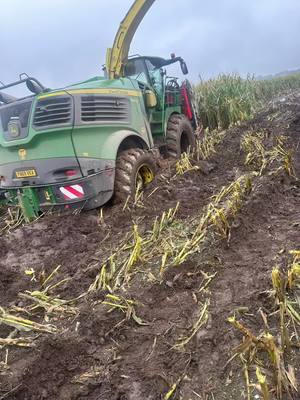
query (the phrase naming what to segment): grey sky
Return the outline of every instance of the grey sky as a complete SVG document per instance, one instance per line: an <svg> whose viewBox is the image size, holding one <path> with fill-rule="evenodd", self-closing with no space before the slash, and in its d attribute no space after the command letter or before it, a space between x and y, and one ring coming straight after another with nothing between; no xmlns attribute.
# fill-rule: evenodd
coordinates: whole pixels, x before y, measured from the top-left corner
<svg viewBox="0 0 300 400"><path fill-rule="evenodd" d="M205 78L224 72L267 74L300 67L300 0L157 0L145 18L137 32L131 47L131 54L137 53L167 57L173 52L184 57L189 65L191 79L196 81L199 74ZM54 88L78 81L100 74L106 48L111 46L120 21L134 0L0 0L0 80L7 82L17 79L19 73L24 71L38 78L46 85Z"/></svg>

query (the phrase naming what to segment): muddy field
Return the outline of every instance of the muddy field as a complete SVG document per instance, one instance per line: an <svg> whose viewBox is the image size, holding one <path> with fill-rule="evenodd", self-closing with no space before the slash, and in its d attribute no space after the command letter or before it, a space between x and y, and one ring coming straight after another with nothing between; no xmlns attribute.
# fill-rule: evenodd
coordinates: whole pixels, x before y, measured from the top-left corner
<svg viewBox="0 0 300 400"><path fill-rule="evenodd" d="M175 163L162 160L160 172L155 181L135 204L108 206L101 211L62 216L48 215L30 225L4 230L0 239L0 319L8 315L10 322L0 324L0 338L11 340L0 345L0 399L107 400L143 400L176 399L191 400L264 399L254 371L258 362L236 354L235 350L246 337L227 319L233 315L257 337L267 331L273 335L277 344L283 349L278 313L272 292L271 272L276 265L284 271L291 261L290 250L300 250L300 184L297 178L300 174L300 92L276 99L253 119L229 130L220 136L219 144L202 161L191 157L190 166L181 174ZM247 152L242 145L244 136L258 134L270 155L278 142L282 148L293 151L292 159L277 157L263 168L257 160L246 162ZM281 358L284 367L292 373L288 376L300 379L299 339L295 334L297 326L288 325L294 340L291 347ZM280 398L273 371L263 354L260 360L262 371L266 376L271 398ZM295 389L283 387L282 399L300 399ZM12 321L11 316L21 317L39 324L24 328L20 321ZM218 219L205 219L211 203ZM232 185L236 185L218 202L216 195ZM227 215L216 214L216 205Z"/></svg>

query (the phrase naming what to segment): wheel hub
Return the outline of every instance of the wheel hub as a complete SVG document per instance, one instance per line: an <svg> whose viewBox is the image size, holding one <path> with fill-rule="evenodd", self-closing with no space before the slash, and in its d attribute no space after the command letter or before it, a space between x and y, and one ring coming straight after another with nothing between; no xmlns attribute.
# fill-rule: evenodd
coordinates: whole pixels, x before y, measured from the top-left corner
<svg viewBox="0 0 300 400"><path fill-rule="evenodd" d="M150 167L144 164L140 166L137 172L136 179L136 185L137 189L142 188L153 181L154 177L154 174Z"/></svg>

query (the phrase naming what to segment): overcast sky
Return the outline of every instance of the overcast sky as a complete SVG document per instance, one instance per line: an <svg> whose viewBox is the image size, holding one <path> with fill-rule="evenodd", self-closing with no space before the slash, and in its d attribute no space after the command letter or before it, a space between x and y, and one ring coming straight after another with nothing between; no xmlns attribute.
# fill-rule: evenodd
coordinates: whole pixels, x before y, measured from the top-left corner
<svg viewBox="0 0 300 400"><path fill-rule="evenodd" d="M225 72L253 73L259 75L274 73L284 70L300 68L300 0L157 0L143 21L136 34L131 47L131 55L136 53L169 57L171 51L185 58L189 66L191 80L196 81L199 75L206 78ZM120 21L124 17L133 0L0 0L0 80L6 82L17 80L19 72L25 72L40 79L45 85L53 88L62 86L101 74L101 66L104 62L106 48L111 46Z"/></svg>

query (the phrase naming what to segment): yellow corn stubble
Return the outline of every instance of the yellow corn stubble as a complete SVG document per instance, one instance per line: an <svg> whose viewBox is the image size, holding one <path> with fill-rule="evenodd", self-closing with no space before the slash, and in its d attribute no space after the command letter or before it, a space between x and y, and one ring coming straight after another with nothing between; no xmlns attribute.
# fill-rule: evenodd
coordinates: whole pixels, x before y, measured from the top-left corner
<svg viewBox="0 0 300 400"><path fill-rule="evenodd" d="M260 386L263 397L263 400L270 400L270 395L266 380L266 376L262 374L260 369L258 366L256 369L256 374L258 382Z"/></svg>
<svg viewBox="0 0 300 400"><path fill-rule="evenodd" d="M32 331L41 332L54 333L57 331L56 327L55 327L51 325L45 325L37 323L28 319L27 319L7 313L4 309L0 307L0 323L7 325L16 329L19 331Z"/></svg>

